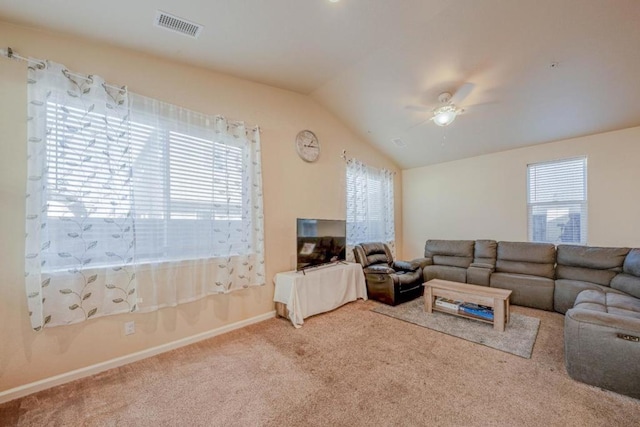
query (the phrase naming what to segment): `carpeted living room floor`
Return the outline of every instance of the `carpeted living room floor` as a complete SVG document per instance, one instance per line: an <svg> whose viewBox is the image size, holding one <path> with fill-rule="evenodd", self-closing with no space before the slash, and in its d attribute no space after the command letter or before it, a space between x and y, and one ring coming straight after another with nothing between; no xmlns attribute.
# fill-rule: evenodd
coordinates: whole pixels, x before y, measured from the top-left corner
<svg viewBox="0 0 640 427"><path fill-rule="evenodd" d="M509 426L631 426L640 423L640 401L573 381L567 375L563 361L563 315L514 306L512 311L541 319L541 324L531 360L525 359L369 311L378 303L358 301L328 313L308 318L301 329L294 329L290 322L276 318L186 347L0 405L0 426L295 426L299 425L350 426L504 425Z"/></svg>

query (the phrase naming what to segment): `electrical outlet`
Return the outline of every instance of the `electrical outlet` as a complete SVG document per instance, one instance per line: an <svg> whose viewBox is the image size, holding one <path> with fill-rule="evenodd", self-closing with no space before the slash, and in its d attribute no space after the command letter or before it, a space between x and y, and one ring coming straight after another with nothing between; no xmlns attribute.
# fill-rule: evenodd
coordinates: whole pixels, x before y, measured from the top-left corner
<svg viewBox="0 0 640 427"><path fill-rule="evenodd" d="M135 322L133 321L129 321L124 324L124 334L126 335L130 335L135 333Z"/></svg>

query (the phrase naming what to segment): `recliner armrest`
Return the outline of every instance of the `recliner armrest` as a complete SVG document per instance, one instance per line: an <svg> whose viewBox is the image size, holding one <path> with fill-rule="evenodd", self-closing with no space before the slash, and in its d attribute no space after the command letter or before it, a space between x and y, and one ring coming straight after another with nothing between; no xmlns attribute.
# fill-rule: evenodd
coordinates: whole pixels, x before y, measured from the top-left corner
<svg viewBox="0 0 640 427"><path fill-rule="evenodd" d="M364 268L363 271L366 274L370 273L377 274L391 274L395 273L395 270L383 264L375 264Z"/></svg>
<svg viewBox="0 0 640 427"><path fill-rule="evenodd" d="M395 261L393 264L393 268L396 270L404 271L408 272L415 271L421 268L421 263L417 260L413 260L411 261Z"/></svg>

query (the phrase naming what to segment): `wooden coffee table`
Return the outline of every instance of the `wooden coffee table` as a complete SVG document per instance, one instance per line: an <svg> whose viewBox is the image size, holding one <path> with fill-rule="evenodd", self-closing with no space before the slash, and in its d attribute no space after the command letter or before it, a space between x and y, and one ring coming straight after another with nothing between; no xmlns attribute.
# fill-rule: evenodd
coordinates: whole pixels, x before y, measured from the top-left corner
<svg viewBox="0 0 640 427"><path fill-rule="evenodd" d="M495 330L504 331L505 324L509 322L510 312L509 300L512 290L501 289L455 282L437 279L433 279L423 284L424 287L425 311L430 313L434 310L493 324ZM442 297L444 298L487 306L493 308L494 314L494 318L492 321L474 316L458 311L441 307L435 305L434 301L436 297Z"/></svg>

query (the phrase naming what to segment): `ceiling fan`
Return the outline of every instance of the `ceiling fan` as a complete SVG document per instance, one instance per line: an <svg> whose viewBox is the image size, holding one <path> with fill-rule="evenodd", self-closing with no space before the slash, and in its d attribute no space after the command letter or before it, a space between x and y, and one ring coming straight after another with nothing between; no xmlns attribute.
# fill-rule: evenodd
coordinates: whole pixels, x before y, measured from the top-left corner
<svg viewBox="0 0 640 427"><path fill-rule="evenodd" d="M468 96L475 86L473 83L464 83L452 96L450 92L444 92L439 95L438 98L440 105L430 110L431 116L417 124L407 129L407 130L420 125L428 121L432 121L439 126L448 126L455 120L457 116L464 113L465 109L458 105ZM428 107L422 107L409 106L406 108L421 111L429 110Z"/></svg>

